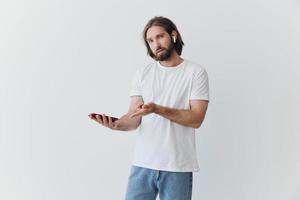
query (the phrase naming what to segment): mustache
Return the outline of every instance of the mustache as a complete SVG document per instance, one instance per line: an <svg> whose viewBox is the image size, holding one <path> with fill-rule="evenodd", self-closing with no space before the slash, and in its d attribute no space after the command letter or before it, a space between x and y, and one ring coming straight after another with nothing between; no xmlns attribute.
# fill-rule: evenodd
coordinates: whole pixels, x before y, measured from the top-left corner
<svg viewBox="0 0 300 200"><path fill-rule="evenodd" d="M157 53L162 50L166 50L163 48L159 48L156 50L156 54Z"/></svg>

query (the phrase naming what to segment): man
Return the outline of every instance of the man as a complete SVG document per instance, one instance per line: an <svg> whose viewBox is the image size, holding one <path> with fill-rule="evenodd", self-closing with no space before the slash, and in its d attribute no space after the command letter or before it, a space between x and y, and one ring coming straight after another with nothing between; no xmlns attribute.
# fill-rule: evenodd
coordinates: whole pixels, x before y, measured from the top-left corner
<svg viewBox="0 0 300 200"><path fill-rule="evenodd" d="M198 171L199 169L196 152L195 137L195 129L200 127L204 119L209 100L209 94L208 77L205 69L201 66L189 60L180 57L184 43L178 30L174 23L166 17L155 17L147 23L144 29L143 36L149 54L155 61L145 67L138 69L132 81L130 94L131 100L128 113L117 120L113 122L112 118L104 114L92 118L102 125L114 130L119 130L126 131L133 130L139 127L133 163L128 181L126 200L155 200L158 193L161 200L191 200L192 194L193 172Z"/></svg>

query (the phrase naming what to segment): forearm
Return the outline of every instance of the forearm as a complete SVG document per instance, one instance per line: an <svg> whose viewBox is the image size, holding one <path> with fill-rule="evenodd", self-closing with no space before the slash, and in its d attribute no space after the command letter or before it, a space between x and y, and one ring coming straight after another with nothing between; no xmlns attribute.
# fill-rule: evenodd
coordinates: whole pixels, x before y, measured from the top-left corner
<svg viewBox="0 0 300 200"><path fill-rule="evenodd" d="M204 116L200 118L199 118L198 114L192 111L193 110L178 109L161 106L156 104L154 111L154 113L155 113L164 117L172 121L182 125L187 126L194 128L199 128L204 118Z"/></svg>
<svg viewBox="0 0 300 200"><path fill-rule="evenodd" d="M113 129L115 130L126 131L134 130L135 129L140 125L141 121L141 116L139 116L131 118L129 116L131 115L128 113L124 115L116 121L115 120L115 125Z"/></svg>

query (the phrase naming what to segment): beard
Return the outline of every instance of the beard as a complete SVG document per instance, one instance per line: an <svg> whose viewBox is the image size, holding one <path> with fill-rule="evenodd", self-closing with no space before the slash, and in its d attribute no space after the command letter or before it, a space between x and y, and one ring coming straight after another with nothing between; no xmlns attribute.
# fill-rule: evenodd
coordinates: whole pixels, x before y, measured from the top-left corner
<svg viewBox="0 0 300 200"><path fill-rule="evenodd" d="M171 56L172 52L174 49L174 45L171 41L169 45L167 48L158 48L162 50L162 51L158 53L154 53L154 59L157 61L164 61L168 60Z"/></svg>

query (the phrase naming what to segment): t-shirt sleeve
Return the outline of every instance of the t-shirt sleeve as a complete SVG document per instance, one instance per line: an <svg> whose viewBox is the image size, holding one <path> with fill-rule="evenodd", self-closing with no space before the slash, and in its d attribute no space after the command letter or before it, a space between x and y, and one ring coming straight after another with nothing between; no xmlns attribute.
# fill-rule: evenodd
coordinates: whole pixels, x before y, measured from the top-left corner
<svg viewBox="0 0 300 200"><path fill-rule="evenodd" d="M202 70L199 72L194 74L193 78L191 91L190 100L208 100L209 102L209 86L208 75L205 69L203 67Z"/></svg>
<svg viewBox="0 0 300 200"><path fill-rule="evenodd" d="M142 96L141 85L141 77L140 70L137 70L134 75L131 81L129 96L131 97L132 96Z"/></svg>

